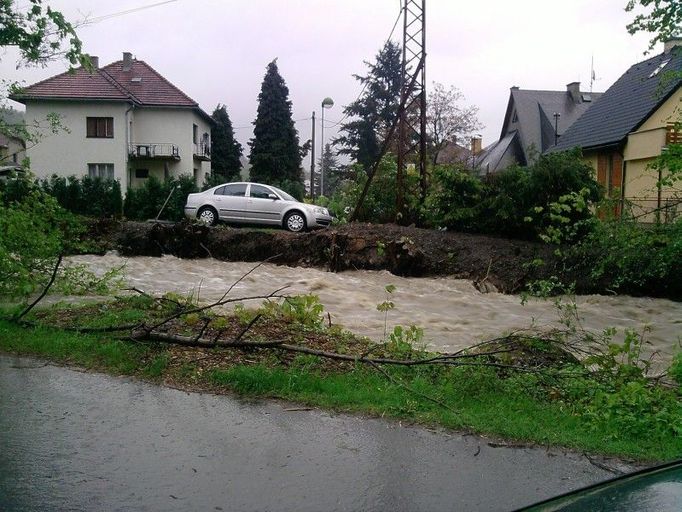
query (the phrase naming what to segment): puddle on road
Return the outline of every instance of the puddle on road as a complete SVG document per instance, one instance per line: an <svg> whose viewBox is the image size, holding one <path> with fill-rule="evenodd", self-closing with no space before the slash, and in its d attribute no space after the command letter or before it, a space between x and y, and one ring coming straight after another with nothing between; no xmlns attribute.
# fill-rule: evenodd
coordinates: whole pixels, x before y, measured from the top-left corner
<svg viewBox="0 0 682 512"><path fill-rule="evenodd" d="M414 324L424 328L426 342L430 348L442 351L452 351L512 330L527 328L533 324L546 327L557 325L557 312L551 300L531 300L524 306L518 296L495 293L482 294L473 287L470 281L447 278L401 278L384 271L353 271L331 273L316 269L290 267L264 264L238 284L229 295L234 297L267 294L285 285L289 294L314 294L319 296L334 323L340 324L354 332L378 340L384 333L384 316L375 306L386 299L385 286L391 283L397 287L391 298L397 307L388 313L388 326ZM88 264L94 272L101 274L113 267L125 264L125 273L127 284L154 294L169 292L186 293L199 290L202 302L217 299L240 277L253 267L255 263L227 262L210 259L189 260L169 256L124 258L114 252L101 256L86 255L67 258L67 263ZM651 330L647 336L653 348L669 356L678 345L682 324L682 303L661 299L590 295L577 297L582 325L588 329L601 330L606 327L642 329L647 324Z"/></svg>

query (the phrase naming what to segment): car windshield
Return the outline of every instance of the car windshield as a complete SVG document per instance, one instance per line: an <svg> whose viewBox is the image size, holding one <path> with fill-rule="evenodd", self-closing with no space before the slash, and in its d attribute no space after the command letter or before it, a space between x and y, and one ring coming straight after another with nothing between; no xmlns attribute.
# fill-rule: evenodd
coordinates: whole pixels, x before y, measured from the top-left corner
<svg viewBox="0 0 682 512"><path fill-rule="evenodd" d="M296 199L287 193L282 190L275 187L271 187L273 190L285 200L292 201L297 201Z"/></svg>

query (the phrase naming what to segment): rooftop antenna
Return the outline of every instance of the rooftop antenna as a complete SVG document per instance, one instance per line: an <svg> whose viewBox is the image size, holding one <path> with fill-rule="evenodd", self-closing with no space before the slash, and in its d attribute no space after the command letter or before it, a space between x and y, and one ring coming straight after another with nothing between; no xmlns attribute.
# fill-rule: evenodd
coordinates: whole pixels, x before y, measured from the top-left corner
<svg viewBox="0 0 682 512"><path fill-rule="evenodd" d="M594 67L594 57L592 54L591 62L590 83L590 93L594 92L593 91L593 86L594 82L598 80L598 79L595 74Z"/></svg>

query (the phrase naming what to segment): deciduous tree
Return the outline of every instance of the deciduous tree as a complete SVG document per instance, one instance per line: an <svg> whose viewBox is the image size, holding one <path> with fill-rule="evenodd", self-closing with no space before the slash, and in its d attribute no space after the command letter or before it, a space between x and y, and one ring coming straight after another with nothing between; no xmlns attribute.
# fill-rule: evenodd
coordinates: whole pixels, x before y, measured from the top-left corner
<svg viewBox="0 0 682 512"><path fill-rule="evenodd" d="M462 105L465 96L453 85L446 89L442 84L434 82L428 98L427 107L427 135L429 156L433 165L438 162L438 158L444 148L451 143L460 143L467 140L475 130L480 130L482 126L477 117L479 107Z"/></svg>
<svg viewBox="0 0 682 512"><path fill-rule="evenodd" d="M67 21L61 12L53 10L50 6L45 6L42 0L26 0L26 2L17 2L13 0L0 0L0 47L15 47L19 49L22 61L18 64L31 65L44 65L57 58L64 58L72 65L90 65L89 57L82 53L82 43L76 33L73 25Z"/></svg>
<svg viewBox="0 0 682 512"><path fill-rule="evenodd" d="M678 0L629 0L624 9L628 12L634 12L640 8L644 10L635 16L632 22L628 24L626 28L630 34L635 34L639 32L646 32L654 35L650 41L649 49L653 49L658 42L663 42L674 36L681 36L680 32L682 27L682 3Z"/></svg>

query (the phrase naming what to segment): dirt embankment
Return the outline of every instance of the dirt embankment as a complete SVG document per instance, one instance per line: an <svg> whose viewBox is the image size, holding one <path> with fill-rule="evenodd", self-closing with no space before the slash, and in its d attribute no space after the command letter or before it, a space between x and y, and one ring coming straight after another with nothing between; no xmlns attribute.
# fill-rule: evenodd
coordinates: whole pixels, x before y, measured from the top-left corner
<svg viewBox="0 0 682 512"><path fill-rule="evenodd" d="M118 250L124 256L158 256L170 254L183 258L199 258L210 257L227 261L262 261L271 257L273 263L295 266L312 266L336 272L352 269L387 270L399 276L449 276L473 280L482 291L495 289L507 293L518 292L530 280L548 277L556 272L556 261L550 247L537 243L484 236L389 225L352 224L300 234L277 230L222 227L212 228L192 223L160 224L135 222L109 223L100 222L90 226L90 237L104 242L102 248ZM545 264L538 266L532 263L541 259Z"/></svg>

